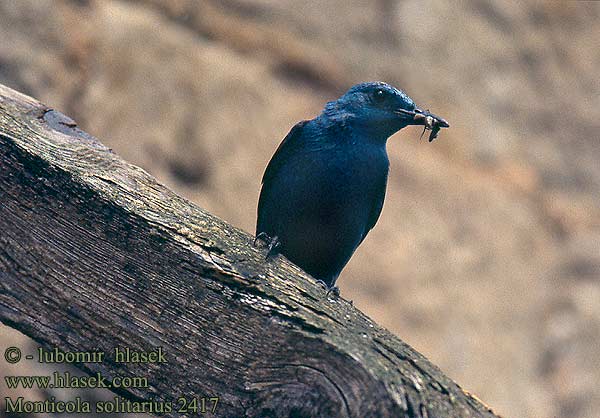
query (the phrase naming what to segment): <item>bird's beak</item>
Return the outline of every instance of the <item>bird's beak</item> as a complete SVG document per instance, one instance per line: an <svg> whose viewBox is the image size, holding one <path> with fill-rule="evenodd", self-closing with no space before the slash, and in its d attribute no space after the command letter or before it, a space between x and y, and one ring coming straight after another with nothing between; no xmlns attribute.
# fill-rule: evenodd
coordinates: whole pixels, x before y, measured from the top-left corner
<svg viewBox="0 0 600 418"><path fill-rule="evenodd" d="M441 128L447 128L451 125L444 119L431 113L427 110L423 110L416 108L412 111L402 109L398 109L396 113L409 120L409 125L424 125L426 129L432 131L428 141L431 141L436 138L437 134Z"/></svg>
<svg viewBox="0 0 600 418"><path fill-rule="evenodd" d="M426 111L417 108L412 111L401 109L399 109L395 112L402 116L411 118L411 125L423 125L430 129L437 125L441 128L446 128L450 126L446 120L438 116Z"/></svg>
<svg viewBox="0 0 600 418"><path fill-rule="evenodd" d="M441 128L447 128L450 126L446 120L438 116L433 114L428 111L424 111L418 108L414 110L414 115L413 120L415 125L424 125L429 128L431 128L434 126L438 126Z"/></svg>

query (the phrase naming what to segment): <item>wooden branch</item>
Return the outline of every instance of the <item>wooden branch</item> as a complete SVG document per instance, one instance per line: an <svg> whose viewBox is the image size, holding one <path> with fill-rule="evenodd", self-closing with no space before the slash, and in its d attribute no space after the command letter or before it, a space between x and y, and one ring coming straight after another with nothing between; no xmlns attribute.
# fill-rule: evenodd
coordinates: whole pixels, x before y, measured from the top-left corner
<svg viewBox="0 0 600 418"><path fill-rule="evenodd" d="M267 263L264 249L253 248L251 237L176 195L139 168L126 163L64 115L4 86L0 86L0 320L36 340L44 348L68 352L97 350L107 353L103 362L78 364L86 373L101 373L108 381L116 376L147 377L149 387L113 389L117 394L130 401L176 402L177 398L220 397L214 416L233 417L493 417L491 410L465 392L417 352L365 316L344 299L328 298L324 290L302 271L281 257ZM117 347L149 351L161 348L168 363L119 363L112 354ZM167 416L181 415L174 409Z"/></svg>

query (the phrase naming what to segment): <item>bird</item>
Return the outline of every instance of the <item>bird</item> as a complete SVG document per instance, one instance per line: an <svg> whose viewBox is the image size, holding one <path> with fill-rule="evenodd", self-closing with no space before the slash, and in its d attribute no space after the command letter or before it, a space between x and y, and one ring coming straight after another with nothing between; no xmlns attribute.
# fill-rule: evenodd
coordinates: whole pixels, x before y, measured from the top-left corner
<svg viewBox="0 0 600 418"><path fill-rule="evenodd" d="M412 99L401 90L381 81L357 84L336 100L327 103L321 113L313 119L301 121L294 126L280 144L264 171L258 205L255 242L262 240L268 244L267 258L280 253L300 267L328 289L340 290L334 284L355 251L379 219L384 203L389 166L386 144L389 137L408 125L422 125L432 131L429 140L433 141L440 129L449 127L449 123L442 118L417 107Z"/></svg>

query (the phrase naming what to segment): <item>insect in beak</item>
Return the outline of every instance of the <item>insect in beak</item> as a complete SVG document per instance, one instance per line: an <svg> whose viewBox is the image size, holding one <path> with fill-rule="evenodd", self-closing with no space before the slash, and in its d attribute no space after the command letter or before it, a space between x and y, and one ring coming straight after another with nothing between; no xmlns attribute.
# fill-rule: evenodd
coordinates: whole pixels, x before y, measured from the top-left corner
<svg viewBox="0 0 600 418"><path fill-rule="evenodd" d="M424 111L418 108L413 111L403 110L405 109L399 109L396 113L405 115L412 116L412 125L423 125L424 127L423 133L421 134L421 138L426 130L430 130L432 132L429 136L429 142L432 142L437 136L441 128L446 128L450 126L447 121L440 117L431 113L427 110Z"/></svg>

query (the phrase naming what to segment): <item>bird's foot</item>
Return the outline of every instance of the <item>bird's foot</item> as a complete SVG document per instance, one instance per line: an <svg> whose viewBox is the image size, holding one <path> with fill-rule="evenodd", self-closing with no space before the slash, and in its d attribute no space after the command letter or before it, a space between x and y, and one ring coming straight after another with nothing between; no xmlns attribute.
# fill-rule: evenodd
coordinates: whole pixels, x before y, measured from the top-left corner
<svg viewBox="0 0 600 418"><path fill-rule="evenodd" d="M282 246L277 236L271 237L265 232L260 232L255 238L253 244L256 247L259 240L265 242L267 245L268 250L265 259L268 259L278 253L278 249Z"/></svg>
<svg viewBox="0 0 600 418"><path fill-rule="evenodd" d="M340 294L340 292L339 287L335 286L328 287L330 288L327 291L327 297L329 297L331 293L335 298L339 298Z"/></svg>
<svg viewBox="0 0 600 418"><path fill-rule="evenodd" d="M340 293L339 287L335 286L336 285L331 286L322 280L317 280L317 283L323 287L326 291L326 295L328 298L331 293L335 298L339 297Z"/></svg>
<svg viewBox="0 0 600 418"><path fill-rule="evenodd" d="M253 242L253 246L256 247L259 241L269 242L271 240L267 233L263 232L259 232L255 237Z"/></svg>
<svg viewBox="0 0 600 418"><path fill-rule="evenodd" d="M272 256L277 255L278 251L281 246L281 244L277 236L274 236L269 243L268 247L268 251L266 255L265 259L269 259Z"/></svg>
<svg viewBox="0 0 600 418"><path fill-rule="evenodd" d="M316 283L323 287L324 290L328 290L329 289L329 285L322 280L316 280Z"/></svg>

